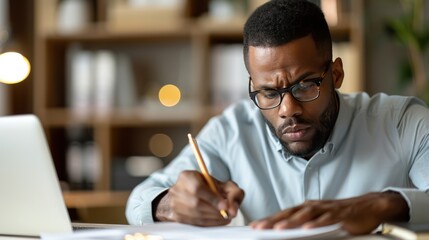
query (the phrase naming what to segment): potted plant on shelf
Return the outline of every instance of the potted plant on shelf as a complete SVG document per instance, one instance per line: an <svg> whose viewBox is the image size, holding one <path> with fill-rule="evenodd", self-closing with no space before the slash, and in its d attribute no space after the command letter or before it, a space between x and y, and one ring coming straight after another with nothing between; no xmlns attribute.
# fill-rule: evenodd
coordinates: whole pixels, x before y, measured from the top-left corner
<svg viewBox="0 0 429 240"><path fill-rule="evenodd" d="M429 103L429 74L428 76L429 67L428 58L425 58L428 51L429 41L429 26L425 23L425 19L424 15L425 11L425 0L399 0L404 13L403 16L393 19L387 21L386 29L389 35L401 43L406 48L407 54L407 60L401 69L401 79L405 81L411 81L413 94L421 98L427 103Z"/></svg>

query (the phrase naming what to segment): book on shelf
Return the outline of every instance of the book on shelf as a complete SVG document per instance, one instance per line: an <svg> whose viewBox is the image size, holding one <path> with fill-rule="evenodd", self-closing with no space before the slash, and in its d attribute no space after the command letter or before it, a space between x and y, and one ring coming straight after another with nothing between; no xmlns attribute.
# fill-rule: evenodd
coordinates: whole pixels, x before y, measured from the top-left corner
<svg viewBox="0 0 429 240"><path fill-rule="evenodd" d="M113 107L114 103L114 98L115 82L118 76L116 74L116 62L115 55L112 51L106 50L99 50L94 53L94 66L95 74L94 103L94 107L95 111L99 116L103 117L108 115L111 111Z"/></svg>
<svg viewBox="0 0 429 240"><path fill-rule="evenodd" d="M101 160L98 146L96 144L94 141L84 141L86 142L78 141L73 141L67 146L66 161L66 166L68 177L69 183L71 186L71 188L82 189L92 189L97 181L101 173Z"/></svg>
<svg viewBox="0 0 429 240"><path fill-rule="evenodd" d="M8 113L8 103L9 105L8 98L8 92L7 85L0 83L0 116L7 115Z"/></svg>
<svg viewBox="0 0 429 240"><path fill-rule="evenodd" d="M242 44L220 44L213 47L212 52L212 70L211 74L213 94L213 102L215 106L225 107L241 99L248 98L248 74L243 61L242 52Z"/></svg>
<svg viewBox="0 0 429 240"><path fill-rule="evenodd" d="M152 0L147 1L145 0L130 0L126 1L112 1L108 5L106 14L107 26L110 30L117 31L129 31L145 29L146 30L159 30L157 31L176 29L183 26L186 22L187 8L187 2L183 0L154 1Z"/></svg>
<svg viewBox="0 0 429 240"><path fill-rule="evenodd" d="M121 108L131 108L136 105L137 105L138 99L136 88L135 79L132 62L129 56L125 54L121 53L116 53L116 79L114 88L115 90L115 94L114 99L116 107Z"/></svg>
<svg viewBox="0 0 429 240"><path fill-rule="evenodd" d="M413 240L429 240L429 223L418 223L398 222L394 222L390 223L384 223L382 229L383 234L392 236L396 237L400 239Z"/></svg>
<svg viewBox="0 0 429 240"><path fill-rule="evenodd" d="M92 129L76 125L67 127L67 131L68 145L66 151L66 163L67 179L71 189L92 189L100 177L102 164L101 159L100 150L96 142L94 141L93 136Z"/></svg>
<svg viewBox="0 0 429 240"><path fill-rule="evenodd" d="M67 104L72 110L74 117L81 118L88 117L91 113L95 113L99 117L108 117L114 108L129 108L138 104L134 70L132 61L127 54L118 53L111 50L97 50L93 51L81 49L81 46L73 46L68 49L67 58L68 63L67 74Z"/></svg>
<svg viewBox="0 0 429 240"><path fill-rule="evenodd" d="M94 59L94 52L86 50L82 50L77 46L73 46L68 49L67 56L68 66L67 79L68 85L67 100L68 106L70 106L74 115L79 118L83 118L87 116L91 111L91 105L93 101L94 77L94 65L93 67Z"/></svg>

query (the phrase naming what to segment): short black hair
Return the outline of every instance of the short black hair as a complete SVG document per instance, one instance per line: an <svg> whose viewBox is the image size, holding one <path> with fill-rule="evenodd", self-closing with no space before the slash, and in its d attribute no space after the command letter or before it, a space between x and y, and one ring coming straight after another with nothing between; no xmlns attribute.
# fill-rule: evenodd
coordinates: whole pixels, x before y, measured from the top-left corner
<svg viewBox="0 0 429 240"><path fill-rule="evenodd" d="M276 47L306 36L311 35L321 55L328 60L332 59L332 41L328 25L320 7L311 2L304 0L271 0L257 8L249 17L244 26L244 31L243 42L244 46L243 50L245 65L249 71L248 60L248 56L249 46L260 47Z"/></svg>

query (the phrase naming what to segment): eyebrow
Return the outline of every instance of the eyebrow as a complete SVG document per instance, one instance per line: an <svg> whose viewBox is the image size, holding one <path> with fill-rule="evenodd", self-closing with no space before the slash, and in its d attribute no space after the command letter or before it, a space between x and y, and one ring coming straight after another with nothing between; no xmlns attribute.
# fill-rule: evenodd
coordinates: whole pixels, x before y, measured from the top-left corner
<svg viewBox="0 0 429 240"><path fill-rule="evenodd" d="M318 72L306 72L301 75L287 86L288 87L296 84L301 81L306 80L307 77L317 73ZM271 86L267 85L263 85L259 86L260 89L258 90L274 89L276 89ZM320 77L319 75L318 77ZM315 78L317 78L316 76Z"/></svg>

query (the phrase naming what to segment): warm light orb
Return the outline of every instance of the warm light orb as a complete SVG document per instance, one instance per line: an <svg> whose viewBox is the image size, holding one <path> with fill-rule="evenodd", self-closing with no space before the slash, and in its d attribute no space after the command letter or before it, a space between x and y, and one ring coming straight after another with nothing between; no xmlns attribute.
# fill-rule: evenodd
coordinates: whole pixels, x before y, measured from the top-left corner
<svg viewBox="0 0 429 240"><path fill-rule="evenodd" d="M31 68L30 64L27 58L19 53L15 52L7 52L0 55L0 82L8 84L13 84L18 83L22 81L27 78L30 72Z"/></svg>
<svg viewBox="0 0 429 240"><path fill-rule="evenodd" d="M167 84L162 87L159 92L159 100L164 106L169 107L175 106L180 101L181 95L180 89L176 86L171 84Z"/></svg>
<svg viewBox="0 0 429 240"><path fill-rule="evenodd" d="M172 153L173 147L173 143L171 139L168 135L159 133L152 136L149 141L149 148L153 155L157 156L158 157L165 157Z"/></svg>

